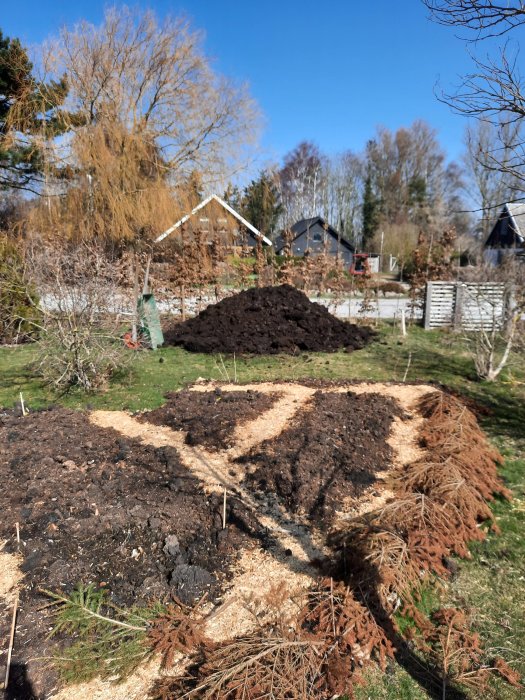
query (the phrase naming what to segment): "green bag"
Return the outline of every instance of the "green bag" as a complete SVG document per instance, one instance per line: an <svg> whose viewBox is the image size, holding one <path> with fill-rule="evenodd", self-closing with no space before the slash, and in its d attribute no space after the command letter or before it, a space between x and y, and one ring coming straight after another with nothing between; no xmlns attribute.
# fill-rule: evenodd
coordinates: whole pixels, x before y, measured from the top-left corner
<svg viewBox="0 0 525 700"><path fill-rule="evenodd" d="M139 329L143 336L147 338L153 350L164 343L164 339L161 327L160 318L155 299L153 294L142 294L137 305L139 321Z"/></svg>

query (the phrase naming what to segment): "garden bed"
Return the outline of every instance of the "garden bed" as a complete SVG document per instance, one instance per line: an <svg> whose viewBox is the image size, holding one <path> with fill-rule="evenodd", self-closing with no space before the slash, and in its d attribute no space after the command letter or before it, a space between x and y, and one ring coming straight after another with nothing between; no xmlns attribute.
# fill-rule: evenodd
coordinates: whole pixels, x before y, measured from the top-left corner
<svg viewBox="0 0 525 700"><path fill-rule="evenodd" d="M0 420L0 473L6 486L0 497L0 537L5 538L3 595L5 612L0 633L4 649L19 563L23 577L13 668L13 687L27 677L38 696L49 698L58 679L41 661L55 646L46 638L53 620L42 607L46 599L39 588L68 593L79 583L108 591L111 601L125 607L178 598L190 605L206 594L205 635L216 645L253 634L258 624L268 630L269 616L292 614L297 601L313 587L324 602L336 599L376 632L383 660L399 642L388 621L392 612L423 579L425 570L447 576L449 554L466 555L465 542L485 536L478 523L491 518L486 502L496 492L507 494L494 473L499 456L489 448L472 414L454 398L428 386L384 384L325 385L315 382L241 385L198 384L168 398L166 407L134 416L122 411L95 411L90 414L56 408L23 416L4 411ZM120 687L98 681L59 691L55 698L145 698L155 672L146 684L142 675ZM312 627L310 604L302 604L303 623L330 649L344 649L331 632ZM178 698L181 686L175 677L154 692L154 697ZM333 677L333 690L345 681L340 669ZM318 583L323 575L332 576L332 583ZM203 681L198 672L188 689ZM403 561L395 561L401 540ZM19 523L21 540L17 543L15 523ZM354 649L355 673L361 664Z"/></svg>

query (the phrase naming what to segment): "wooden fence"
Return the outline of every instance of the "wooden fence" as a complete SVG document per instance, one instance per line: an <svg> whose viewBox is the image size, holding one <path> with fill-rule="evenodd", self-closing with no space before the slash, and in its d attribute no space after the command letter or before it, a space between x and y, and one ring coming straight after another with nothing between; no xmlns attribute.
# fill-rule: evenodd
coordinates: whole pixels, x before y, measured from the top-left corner
<svg viewBox="0 0 525 700"><path fill-rule="evenodd" d="M505 286L501 283L477 283L443 282L427 282L425 299L424 322L425 329L449 327L459 330L491 330L502 325L505 309Z"/></svg>

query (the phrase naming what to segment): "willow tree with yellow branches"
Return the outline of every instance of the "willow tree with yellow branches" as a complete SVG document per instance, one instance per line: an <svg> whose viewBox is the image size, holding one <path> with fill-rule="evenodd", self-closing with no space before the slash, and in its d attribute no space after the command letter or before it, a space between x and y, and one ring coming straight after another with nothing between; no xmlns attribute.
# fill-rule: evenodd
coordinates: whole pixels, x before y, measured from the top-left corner
<svg viewBox="0 0 525 700"><path fill-rule="evenodd" d="M197 170L207 185L221 182L242 164L246 149L256 138L258 119L257 109L246 88L214 72L203 52L201 34L191 28L187 20L167 18L160 22L152 11L138 13L126 7L108 9L99 27L85 21L64 31L47 48L47 58L53 56L55 74L65 76L69 90L64 112L69 135L54 146L52 172L61 174L35 213L39 229L70 239L95 239L119 247L151 240L169 226L185 210L191 194L183 186Z"/></svg>

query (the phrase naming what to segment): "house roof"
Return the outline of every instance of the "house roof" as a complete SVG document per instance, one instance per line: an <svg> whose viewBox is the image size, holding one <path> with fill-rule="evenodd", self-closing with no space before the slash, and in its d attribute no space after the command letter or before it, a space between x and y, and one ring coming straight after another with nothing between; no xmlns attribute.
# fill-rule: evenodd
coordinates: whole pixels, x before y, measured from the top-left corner
<svg viewBox="0 0 525 700"><path fill-rule="evenodd" d="M513 246L517 245L522 246L525 242L525 203L505 203L484 244L485 247L499 247L494 245L498 240L498 226L502 220L509 219L509 228L514 236Z"/></svg>
<svg viewBox="0 0 525 700"><path fill-rule="evenodd" d="M348 241L340 235L338 231L329 224L327 224L323 218L319 216L300 220L293 224L290 229L293 234L292 242L304 234L307 230L312 228L317 224L323 227L333 237L339 241L342 246L355 253L355 247ZM280 252L284 246L284 239L281 233L276 242L276 252Z"/></svg>
<svg viewBox="0 0 525 700"><path fill-rule="evenodd" d="M250 231L256 238L260 238L265 245L271 246L272 242L245 219L223 200L218 195L212 194L195 207L191 212L187 214L160 235L155 239L155 243L161 242L163 240L180 227L201 209L214 200L227 211L232 215Z"/></svg>
<svg viewBox="0 0 525 700"><path fill-rule="evenodd" d="M525 240L525 203L507 203L505 206L509 214L516 233L522 244Z"/></svg>

